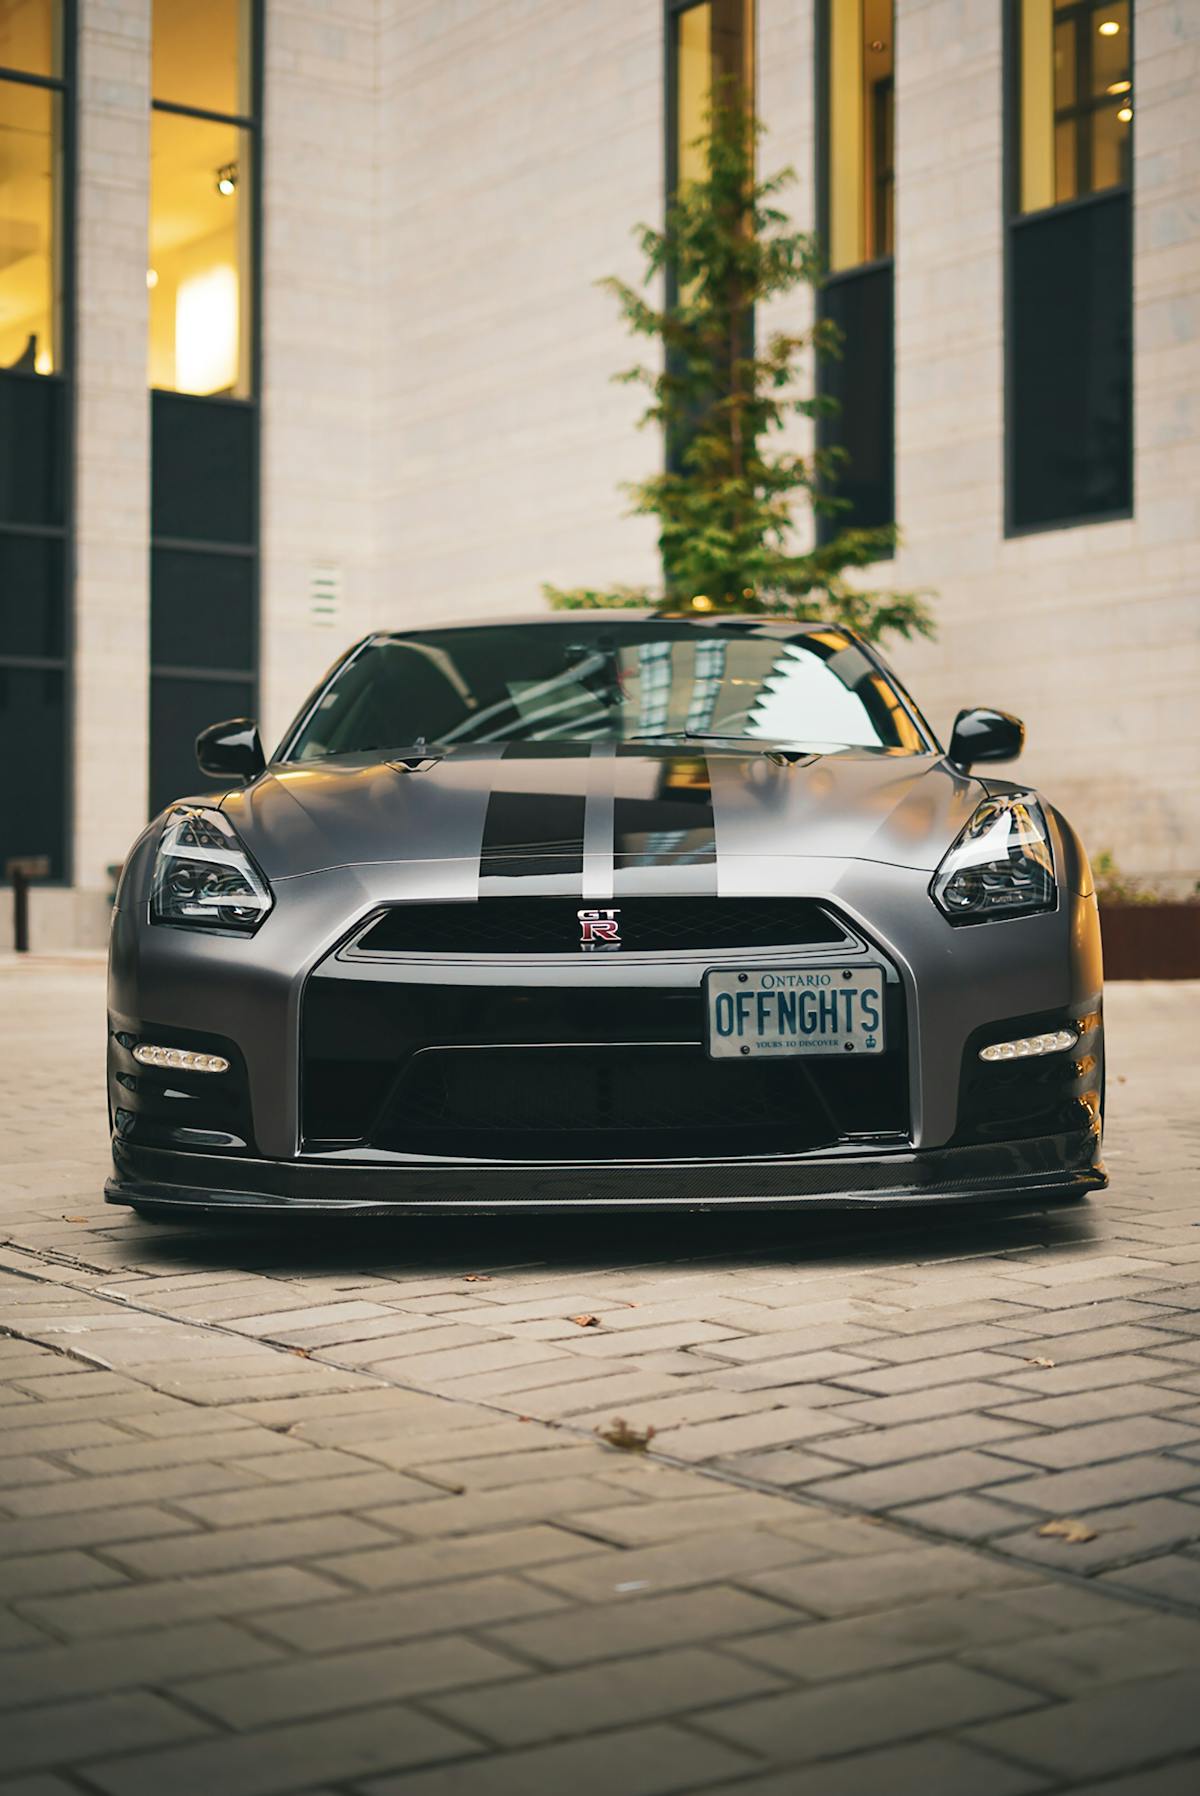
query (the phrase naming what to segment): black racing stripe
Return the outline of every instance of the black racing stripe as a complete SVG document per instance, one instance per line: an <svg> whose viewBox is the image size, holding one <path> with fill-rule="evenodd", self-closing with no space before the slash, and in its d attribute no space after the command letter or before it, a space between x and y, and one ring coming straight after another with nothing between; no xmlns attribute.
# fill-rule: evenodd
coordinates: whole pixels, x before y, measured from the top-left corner
<svg viewBox="0 0 1200 1796"><path fill-rule="evenodd" d="M585 759L591 754L591 744L585 741L563 740L519 740L506 744L503 751L503 759L510 760Z"/></svg>
<svg viewBox="0 0 1200 1796"><path fill-rule="evenodd" d="M618 868L648 867L669 864L716 865L715 823L708 758L702 753L692 752L645 759L646 790L636 795L618 789L614 809L615 858Z"/></svg>
<svg viewBox="0 0 1200 1796"><path fill-rule="evenodd" d="M539 789L503 788L503 762L486 811L480 861L480 877L526 878L560 874L582 875L585 804L583 780L575 779L576 790L555 790L556 781L551 765ZM502 761L545 762L586 759L591 749L588 743L523 741L506 745Z"/></svg>

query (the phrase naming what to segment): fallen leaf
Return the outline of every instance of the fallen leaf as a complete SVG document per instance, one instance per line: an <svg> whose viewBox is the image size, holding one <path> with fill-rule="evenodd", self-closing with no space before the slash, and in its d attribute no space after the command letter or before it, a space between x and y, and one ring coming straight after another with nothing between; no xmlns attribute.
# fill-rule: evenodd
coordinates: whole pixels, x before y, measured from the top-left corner
<svg viewBox="0 0 1200 1796"><path fill-rule="evenodd" d="M1076 1518L1062 1518L1048 1521L1036 1530L1038 1536L1060 1538L1067 1544L1081 1544L1097 1539L1096 1532L1088 1527L1086 1523Z"/></svg>
<svg viewBox="0 0 1200 1796"><path fill-rule="evenodd" d="M595 1314L583 1313L567 1317L571 1322L582 1328L600 1327L599 1319Z"/></svg>
<svg viewBox="0 0 1200 1796"><path fill-rule="evenodd" d="M86 1223L89 1219L85 1216L64 1216L63 1219L73 1223Z"/></svg>
<svg viewBox="0 0 1200 1796"><path fill-rule="evenodd" d="M615 1447L625 1451L644 1452L647 1448L656 1431L652 1425L643 1430L632 1427L622 1418L614 1418L608 1429L598 1427L594 1430L601 1438Z"/></svg>
<svg viewBox="0 0 1200 1796"><path fill-rule="evenodd" d="M1045 1357L1034 1357L1029 1359L1025 1362L1040 1368L1054 1368L1056 1364L1055 1360Z"/></svg>
<svg viewBox="0 0 1200 1796"><path fill-rule="evenodd" d="M298 1357L311 1358L311 1353L308 1349L298 1346L294 1346L287 1349L290 1353Z"/></svg>
<svg viewBox="0 0 1200 1796"><path fill-rule="evenodd" d="M491 1275L475 1274L468 1274L464 1276L464 1282L492 1282Z"/></svg>

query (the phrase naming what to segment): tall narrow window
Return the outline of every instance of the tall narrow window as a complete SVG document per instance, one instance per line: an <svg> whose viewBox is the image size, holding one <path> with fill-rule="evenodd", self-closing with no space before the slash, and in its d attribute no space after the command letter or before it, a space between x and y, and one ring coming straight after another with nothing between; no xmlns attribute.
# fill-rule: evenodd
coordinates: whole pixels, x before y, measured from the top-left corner
<svg viewBox="0 0 1200 1796"><path fill-rule="evenodd" d="M1134 107L1131 4L1088 0L1009 0L1007 447L1008 524L1011 531L1047 528L1129 514L1132 505L1132 271L1131 156Z"/></svg>
<svg viewBox="0 0 1200 1796"><path fill-rule="evenodd" d="M0 812L0 880L11 858L45 859L55 880L68 875L67 830L70 467L69 312L67 285L70 264L69 143L74 11L65 0L8 0L0 6L0 761L9 771Z"/></svg>
<svg viewBox="0 0 1200 1796"><path fill-rule="evenodd" d="M737 81L745 95L754 96L754 0L668 0L668 190L672 192L680 182L704 175L704 134L714 85L723 81Z"/></svg>
<svg viewBox="0 0 1200 1796"><path fill-rule="evenodd" d="M149 287L149 380L153 389L150 785L153 810L197 786L193 738L208 723L255 708L257 658L257 407L255 397L257 302L258 78L261 7L252 0L154 0Z"/></svg>
<svg viewBox="0 0 1200 1796"><path fill-rule="evenodd" d="M704 178L706 171L705 143L708 117L715 91L732 87L753 104L755 15L754 0L667 0L667 132L666 151L667 195L672 196L683 182ZM665 446L668 467L677 470L681 466L691 431L670 432ZM752 309L747 307L743 334L747 353L753 352L754 324ZM676 298L673 276L668 275L668 300Z"/></svg>
<svg viewBox="0 0 1200 1796"><path fill-rule="evenodd" d="M824 537L847 524L865 527L890 524L894 516L893 388L894 114L894 0L820 0L818 19L818 225L830 270L820 296L821 315L838 326L845 346L842 358L821 364L820 390L838 403L836 412L818 424L821 447L841 447L847 458L835 492L850 503L850 512L819 522Z"/></svg>

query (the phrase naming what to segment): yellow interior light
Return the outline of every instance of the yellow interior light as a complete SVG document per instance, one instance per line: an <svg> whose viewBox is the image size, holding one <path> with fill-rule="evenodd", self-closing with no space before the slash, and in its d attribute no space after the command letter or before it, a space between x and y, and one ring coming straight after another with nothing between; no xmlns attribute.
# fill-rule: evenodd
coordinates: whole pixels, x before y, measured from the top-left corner
<svg viewBox="0 0 1200 1796"><path fill-rule="evenodd" d="M1107 94L1112 95L1117 95L1129 92L1131 87L1131 81L1126 79L1113 82L1109 84L1106 89Z"/></svg>
<svg viewBox="0 0 1200 1796"><path fill-rule="evenodd" d="M1120 24L1115 20L1110 20L1101 21L1098 26L1098 31L1100 35L1108 37L1116 36L1120 30Z"/></svg>

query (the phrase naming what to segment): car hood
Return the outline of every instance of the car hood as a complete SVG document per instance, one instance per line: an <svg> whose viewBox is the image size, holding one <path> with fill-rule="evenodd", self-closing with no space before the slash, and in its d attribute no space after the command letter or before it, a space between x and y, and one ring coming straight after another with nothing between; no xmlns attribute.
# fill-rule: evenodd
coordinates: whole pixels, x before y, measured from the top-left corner
<svg viewBox="0 0 1200 1796"><path fill-rule="evenodd" d="M476 747L385 761L374 755L272 767L247 789L226 795L223 806L269 879L364 863L468 863L482 880L585 872L589 890L631 868L673 868L740 857L813 857L866 860L933 871L983 795L981 786L940 757L851 751L787 757L755 748L709 745L680 747L546 742Z"/></svg>

